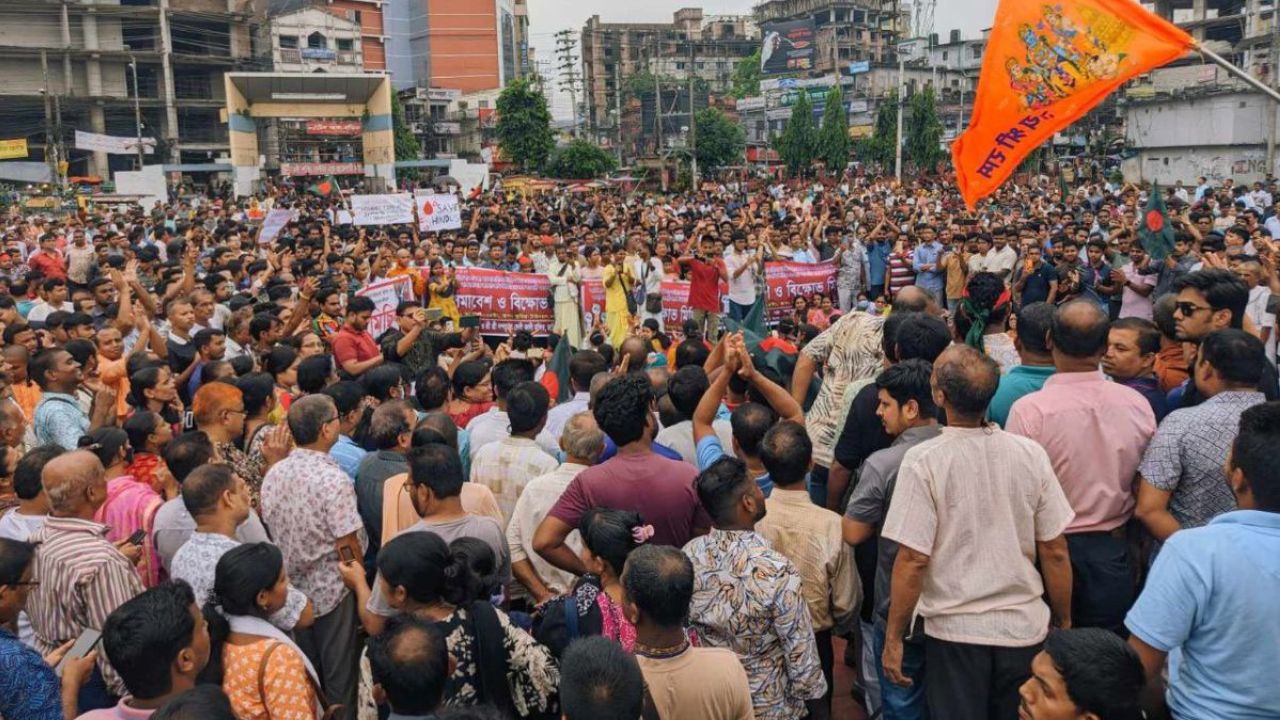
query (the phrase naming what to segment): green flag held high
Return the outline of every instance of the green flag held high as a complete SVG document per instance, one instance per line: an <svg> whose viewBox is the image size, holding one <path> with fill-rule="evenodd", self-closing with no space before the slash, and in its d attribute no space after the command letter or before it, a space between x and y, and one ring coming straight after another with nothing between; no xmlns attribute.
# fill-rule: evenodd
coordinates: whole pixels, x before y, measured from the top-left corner
<svg viewBox="0 0 1280 720"><path fill-rule="evenodd" d="M566 402L575 396L570 373L570 361L573 354L567 335L562 334L547 364L547 374L556 376L558 383L553 399L558 403Z"/></svg>
<svg viewBox="0 0 1280 720"><path fill-rule="evenodd" d="M1154 262L1163 262L1173 249L1175 233L1170 223L1166 205L1160 191L1158 183L1153 183L1147 204L1143 212L1138 232L1138 236L1142 246Z"/></svg>
<svg viewBox="0 0 1280 720"><path fill-rule="evenodd" d="M341 195L341 188L336 179L333 175L327 175L323 180L308 188L308 192L324 197L336 194Z"/></svg>

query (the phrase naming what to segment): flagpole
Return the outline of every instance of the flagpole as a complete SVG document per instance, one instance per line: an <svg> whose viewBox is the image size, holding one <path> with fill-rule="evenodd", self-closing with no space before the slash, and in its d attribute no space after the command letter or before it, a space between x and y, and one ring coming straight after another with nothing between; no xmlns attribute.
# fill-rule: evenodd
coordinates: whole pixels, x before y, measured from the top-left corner
<svg viewBox="0 0 1280 720"><path fill-rule="evenodd" d="M1224 58L1200 44L1195 44L1194 49L1203 55L1207 59L1269 97L1276 102L1280 104L1280 92L1268 86L1264 83L1231 63Z"/></svg>

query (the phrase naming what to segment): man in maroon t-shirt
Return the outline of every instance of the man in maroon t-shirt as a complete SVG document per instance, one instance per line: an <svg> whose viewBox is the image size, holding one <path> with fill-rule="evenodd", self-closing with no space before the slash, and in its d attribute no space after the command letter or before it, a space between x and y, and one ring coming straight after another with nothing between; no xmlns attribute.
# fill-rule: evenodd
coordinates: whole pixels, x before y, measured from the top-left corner
<svg viewBox="0 0 1280 720"><path fill-rule="evenodd" d="M700 241L698 249L693 256L684 256L677 260L680 266L689 268L691 282L689 296L689 305L693 308L692 320L698 324L706 339L712 342L716 342L719 328L719 316L722 311L721 292L721 282L728 280L727 268L722 258L714 257L714 241L704 236Z"/></svg>
<svg viewBox="0 0 1280 720"><path fill-rule="evenodd" d="M347 376L357 378L368 370L385 362L377 344L367 330L371 316L377 306L369 297L354 297L348 304L346 319L344 324L336 334L332 342L334 357L338 365Z"/></svg>
<svg viewBox="0 0 1280 720"><path fill-rule="evenodd" d="M681 547L691 539L709 531L711 520L699 502L695 486L697 472L692 465L655 454L652 449L652 438L657 427L652 392L645 374L631 374L610 381L593 401L593 413L599 427L618 447L617 454L609 460L583 471L573 479L537 529L533 541L534 550L556 567L581 575L587 571L577 555L565 545L566 538L578 527L583 515L594 506L635 512L654 530L653 543Z"/></svg>

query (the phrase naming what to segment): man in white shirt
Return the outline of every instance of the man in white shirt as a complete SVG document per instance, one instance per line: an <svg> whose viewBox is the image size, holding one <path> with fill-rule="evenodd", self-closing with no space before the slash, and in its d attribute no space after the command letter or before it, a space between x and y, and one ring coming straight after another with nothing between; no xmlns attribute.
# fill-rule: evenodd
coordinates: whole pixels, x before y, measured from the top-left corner
<svg viewBox="0 0 1280 720"><path fill-rule="evenodd" d="M38 292L40 300L33 305L27 315L27 322L32 323L44 323L50 313L59 310L67 312L74 312L74 305L67 300L68 292L66 281L56 278L49 278L41 282Z"/></svg>
<svg viewBox="0 0 1280 720"><path fill-rule="evenodd" d="M996 362L968 346L953 346L935 361L932 380L934 395L949 421L940 436L911 447L904 456L881 535L898 543L882 662L887 679L902 686L909 682L902 672L903 643L916 617L922 618L928 680L924 689L931 716L960 720L1016 717L1020 701L1018 687L1030 677L1030 662L1039 651L1051 624L1070 628L1072 576L1064 530L1075 516L1044 449L1034 441L987 425L984 418L1001 376Z"/></svg>
<svg viewBox="0 0 1280 720"><path fill-rule="evenodd" d="M1261 264L1254 259L1238 264L1236 271L1249 288L1249 299L1245 313L1257 329L1258 335L1265 347L1268 359L1274 362L1276 354L1275 314L1268 312L1271 295L1270 288L1265 282L1265 272Z"/></svg>
<svg viewBox="0 0 1280 720"><path fill-rule="evenodd" d="M505 519L509 522L518 500L528 482L555 469L557 465L555 458L543 451L534 440L545 424L550 399L547 390L539 383L528 381L518 385L508 393L506 400L510 434L501 440L487 444L475 453L471 468L470 481L487 487L492 490Z"/></svg>
<svg viewBox="0 0 1280 720"><path fill-rule="evenodd" d="M757 258L753 253L749 253L746 248L746 237L740 232L735 232L731 250L725 257L726 270L729 276L728 284L729 318L740 321L745 319L755 302L756 298L755 268L757 264Z"/></svg>
<svg viewBox="0 0 1280 720"><path fill-rule="evenodd" d="M675 450L683 460L697 468L699 464L692 419L700 400L711 387L706 373L701 366L685 366L669 378L668 394L676 410L686 419L662 429L655 438L655 442ZM712 425L723 449L733 447L732 426L728 420L715 420Z"/></svg>
<svg viewBox="0 0 1280 720"><path fill-rule="evenodd" d="M508 359L495 364L490 375L496 397L496 405L487 412L472 419L467 427L470 438L469 454L472 468L479 451L486 445L500 441L511 434L506 404L507 395L518 384L534 380L535 371L531 362L524 359Z"/></svg>
<svg viewBox="0 0 1280 720"><path fill-rule="evenodd" d="M589 409L591 380L596 374L608 371L608 365L603 356L596 352L587 350L575 353L569 361L569 374L574 394L572 398L551 408L548 413L546 425L536 439L541 448L553 457L557 457L562 447L561 438L562 432L570 418Z"/></svg>
<svg viewBox="0 0 1280 720"><path fill-rule="evenodd" d="M583 410L572 415L564 425L559 444L566 457L565 462L554 470L530 480L521 493L510 516L506 531L512 566L512 573L519 586L514 588L516 596L528 596L536 606L573 588L576 577L550 564L533 550L533 540L537 527L577 475L596 463L605 448L604 436L590 412ZM564 543L576 554L581 554L582 544L579 532L574 528Z"/></svg>
<svg viewBox="0 0 1280 720"><path fill-rule="evenodd" d="M661 329L663 320L663 314L660 307L657 312L650 311L646 301L647 297L653 295L661 295L664 272L661 260L651 256L648 242L642 240L638 246L638 255L632 259L633 266L631 271L644 295L639 299L638 308L641 323L650 319L657 320Z"/></svg>
<svg viewBox="0 0 1280 720"><path fill-rule="evenodd" d="M987 271L994 273L1008 284L1018 260L1018 252L1009 244L1011 237L1012 230L1004 232L993 232L993 239L994 247L987 256L986 267Z"/></svg>

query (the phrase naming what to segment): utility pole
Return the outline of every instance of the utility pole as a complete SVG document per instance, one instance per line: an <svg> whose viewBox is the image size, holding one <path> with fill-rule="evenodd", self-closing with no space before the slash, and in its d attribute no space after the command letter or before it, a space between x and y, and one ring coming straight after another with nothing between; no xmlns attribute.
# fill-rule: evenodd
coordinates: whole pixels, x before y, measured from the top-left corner
<svg viewBox="0 0 1280 720"><path fill-rule="evenodd" d="M42 49L40 53L44 86L41 91L44 106L45 124L45 158L50 170L50 178L56 182L58 175L58 165L57 150L54 140L54 135L51 105L52 89L49 84L48 62L47 51Z"/></svg>
<svg viewBox="0 0 1280 720"><path fill-rule="evenodd" d="M1271 41L1269 56L1269 76L1270 84L1273 89L1280 89L1280 42L1280 5L1273 0L1272 8ZM1267 139L1266 172L1273 175L1276 171L1277 147L1277 107L1272 103L1263 101L1267 112L1268 135Z"/></svg>
<svg viewBox="0 0 1280 720"><path fill-rule="evenodd" d="M623 55L620 43L615 54L616 58L614 66L615 92L614 96L615 106L615 144L619 168L623 165L624 156L622 145L621 113L622 109L621 98L622 94L621 79L621 66Z"/></svg>
<svg viewBox="0 0 1280 720"><path fill-rule="evenodd" d="M696 123L696 113L694 93L696 73L696 42L690 38L689 42L690 52L688 83L689 125L689 150L691 161L691 188L695 193L699 185L699 171L696 153L697 128Z"/></svg>
<svg viewBox="0 0 1280 720"><path fill-rule="evenodd" d="M559 66L561 77L560 89L569 91L572 108L571 134L577 137L578 121L577 86L578 78L576 67L577 59L575 55L577 41L574 37L571 28L556 32L557 56L560 62Z"/></svg>
<svg viewBox="0 0 1280 720"><path fill-rule="evenodd" d="M133 93L136 135L136 148L138 156L138 171L142 170L144 166L144 150L142 142L142 120L140 108L140 86L138 80L138 68L137 61L129 46L125 44L124 49L129 52L133 83Z"/></svg>
<svg viewBox="0 0 1280 720"><path fill-rule="evenodd" d="M905 72L905 55L902 51L901 43L898 47L899 71L899 77L898 90L896 99L897 111L895 174L896 179L901 183L902 177L904 116L904 100L906 87Z"/></svg>

